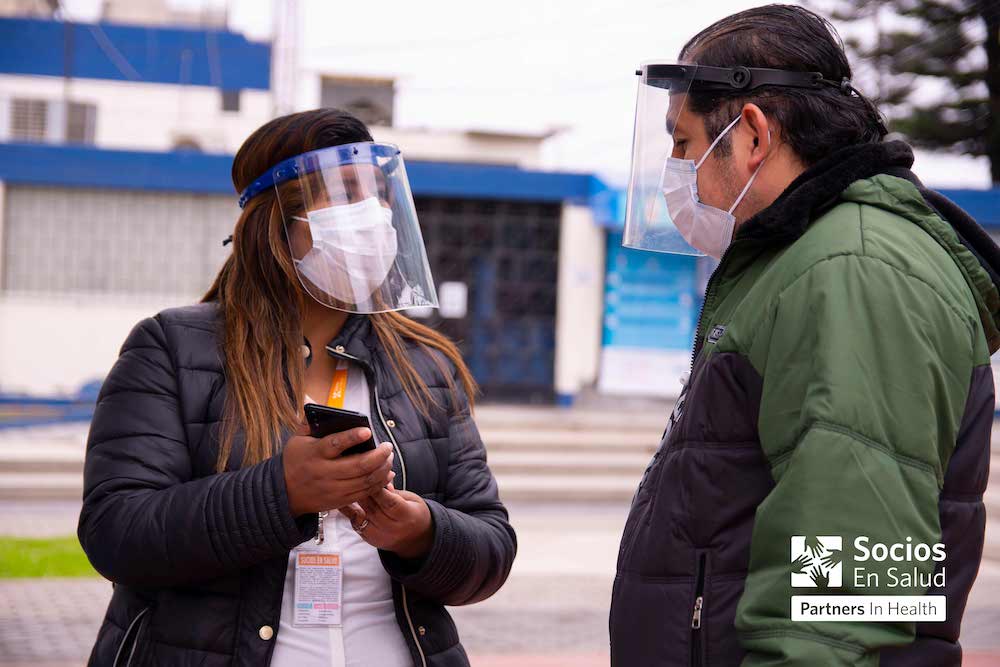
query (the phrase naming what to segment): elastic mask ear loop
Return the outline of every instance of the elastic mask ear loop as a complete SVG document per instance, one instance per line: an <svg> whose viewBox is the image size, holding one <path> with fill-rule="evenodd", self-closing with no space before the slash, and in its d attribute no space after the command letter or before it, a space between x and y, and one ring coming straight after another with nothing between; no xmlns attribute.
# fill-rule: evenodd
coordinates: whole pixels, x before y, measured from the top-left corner
<svg viewBox="0 0 1000 667"><path fill-rule="evenodd" d="M757 176L762 168L767 156L765 157L753 174L734 203L728 211L731 216L733 212L742 200L749 190ZM770 148L771 138L771 133L768 129L769 146Z"/></svg>
<svg viewBox="0 0 1000 667"><path fill-rule="evenodd" d="M742 115L738 115L716 138L711 144L700 160L696 163L695 168L697 170L711 153L716 146L729 131L738 123Z"/></svg>

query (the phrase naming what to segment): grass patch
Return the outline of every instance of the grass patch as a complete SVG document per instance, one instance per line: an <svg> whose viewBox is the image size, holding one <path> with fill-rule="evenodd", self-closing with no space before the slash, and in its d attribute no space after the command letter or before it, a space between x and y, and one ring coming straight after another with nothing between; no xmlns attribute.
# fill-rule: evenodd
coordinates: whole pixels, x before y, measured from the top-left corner
<svg viewBox="0 0 1000 667"><path fill-rule="evenodd" d="M89 563L76 537L52 538L22 538L0 537L0 578L74 577L99 576Z"/></svg>

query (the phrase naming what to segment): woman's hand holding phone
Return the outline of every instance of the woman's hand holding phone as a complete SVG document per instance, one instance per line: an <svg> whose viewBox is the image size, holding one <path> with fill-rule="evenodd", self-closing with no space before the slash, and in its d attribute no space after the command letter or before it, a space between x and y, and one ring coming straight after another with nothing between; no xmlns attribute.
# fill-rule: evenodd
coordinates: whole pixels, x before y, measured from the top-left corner
<svg viewBox="0 0 1000 667"><path fill-rule="evenodd" d="M360 502L361 512L354 507L343 507L339 510L350 518L355 529L368 544L384 550L393 552L402 558L409 559L420 558L429 552L433 543L433 524L430 511L422 497L406 490L397 490L390 483L387 488L382 488Z"/></svg>
<svg viewBox="0 0 1000 667"><path fill-rule="evenodd" d="M310 437L308 425L303 425L285 444L282 454L286 486L290 509L294 516L348 506L371 496L390 484L395 475L392 471L393 454L391 445L387 443L363 454L339 457L344 451L371 438L372 434L369 428L357 428L320 438Z"/></svg>

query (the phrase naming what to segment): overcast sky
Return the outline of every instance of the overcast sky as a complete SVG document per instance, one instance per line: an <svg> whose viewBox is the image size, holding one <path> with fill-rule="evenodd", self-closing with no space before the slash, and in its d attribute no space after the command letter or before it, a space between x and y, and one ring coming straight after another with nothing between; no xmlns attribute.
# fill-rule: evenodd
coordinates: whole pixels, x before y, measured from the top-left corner
<svg viewBox="0 0 1000 667"><path fill-rule="evenodd" d="M559 169L594 171L620 186L628 176L636 85L635 68L643 60L674 59L688 37L720 17L761 3L742 0L631 0L627 2L581 2L577 0L513 0L487 3L464 0L382 0L378 2L336 2L329 0L298 0L302 23L299 60L303 68L341 75L390 77L397 79L396 122L398 126L537 132L557 128L563 130L546 145L546 165ZM983 159L921 153L914 170L929 184L940 187L989 187L988 163ZM273 2L264 0L170 0L178 6L229 5L231 28L263 41L271 37ZM96 19L101 0L64 0L74 17Z"/></svg>

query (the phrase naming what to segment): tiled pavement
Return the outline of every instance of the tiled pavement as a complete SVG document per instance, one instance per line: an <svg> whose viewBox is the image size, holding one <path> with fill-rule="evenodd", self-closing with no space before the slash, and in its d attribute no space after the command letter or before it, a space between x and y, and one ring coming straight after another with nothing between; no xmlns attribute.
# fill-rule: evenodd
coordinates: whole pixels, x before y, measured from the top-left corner
<svg viewBox="0 0 1000 667"><path fill-rule="evenodd" d="M477 667L546 667L566 664L581 667L607 664L607 612L616 547L626 508L619 506L514 506L510 510L519 531L519 556L507 585L493 599L475 606L452 609L465 645ZM67 667L84 663L112 590L110 584L98 577L36 580L0 580L0 666ZM42 537L73 534L79 505L71 502L5 502L0 503L0 534ZM567 560L567 548L576 554Z"/></svg>
<svg viewBox="0 0 1000 667"><path fill-rule="evenodd" d="M514 505L510 509L519 532L520 552L509 582L491 601L452 610L475 667L595 667L607 664L607 610L616 550L626 507L619 505ZM66 667L83 664L110 594L110 583L95 579L0 580L0 667ZM985 562L971 598L963 630L963 640L967 653L964 665L971 667L1000 667L1000 561ZM74 533L77 503L20 503L0 502L0 534L63 535Z"/></svg>

